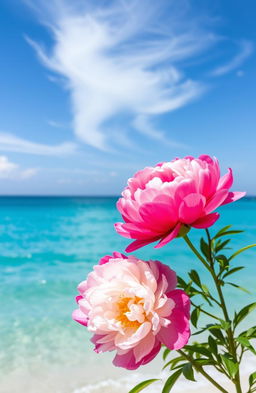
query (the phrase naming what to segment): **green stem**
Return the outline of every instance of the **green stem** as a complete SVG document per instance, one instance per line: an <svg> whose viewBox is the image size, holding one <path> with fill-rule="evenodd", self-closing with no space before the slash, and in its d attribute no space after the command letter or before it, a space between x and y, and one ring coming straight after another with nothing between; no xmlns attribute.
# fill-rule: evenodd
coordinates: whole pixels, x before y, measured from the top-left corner
<svg viewBox="0 0 256 393"><path fill-rule="evenodd" d="M195 307L196 309L196 307L200 309L201 312L219 321L222 319L214 315L203 309L202 308L191 301L191 305Z"/></svg>
<svg viewBox="0 0 256 393"><path fill-rule="evenodd" d="M208 229L206 229L207 236L209 245L210 265L207 262L197 250L194 246L186 234L184 238L189 247L198 258L203 264L210 273L214 281L218 294L220 300L219 304L223 312L224 317L226 322L230 323L229 315L228 314L227 309L222 291L219 281L214 269L214 260L212 255L211 242L210 234ZM228 338L229 350L234 358L237 363L237 357L233 333L231 326L227 331ZM235 378L231 380L235 384L237 393L242 393L240 379L239 368Z"/></svg>
<svg viewBox="0 0 256 393"><path fill-rule="evenodd" d="M224 393L228 393L228 391L227 391L220 385L206 372L205 371L202 366L199 365L195 362L194 361L193 357L192 357L188 355L183 351L181 350L176 351L178 352L183 356L192 364L193 364L194 368L200 373L219 390Z"/></svg>
<svg viewBox="0 0 256 393"><path fill-rule="evenodd" d="M184 237L184 239L190 248L203 264L210 273L211 273L211 269L207 262L206 261L197 250L194 246L186 234Z"/></svg>
<svg viewBox="0 0 256 393"><path fill-rule="evenodd" d="M206 229L207 236L208 240L209 250L211 268L211 272L218 294L220 300L221 306L225 320L226 322L230 323L230 319L228 313L225 301L220 283L214 269L214 260L212 255L211 240L210 234L208 229ZM228 336L229 348L230 352L234 358L236 362L238 361L237 356L234 338L233 332L231 328L231 326L227 331ZM239 367L233 382L235 383L237 393L242 393L240 378Z"/></svg>

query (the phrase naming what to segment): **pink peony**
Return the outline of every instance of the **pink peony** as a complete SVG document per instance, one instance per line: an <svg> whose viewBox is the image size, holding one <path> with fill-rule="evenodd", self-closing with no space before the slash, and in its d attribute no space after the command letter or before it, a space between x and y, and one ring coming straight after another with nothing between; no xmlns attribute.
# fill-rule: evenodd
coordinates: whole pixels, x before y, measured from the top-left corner
<svg viewBox="0 0 256 393"><path fill-rule="evenodd" d="M156 248L162 247L176 237L185 233L190 227L199 228L207 228L214 224L219 217L218 213L211 213L219 206L233 202L244 196L245 192L229 192L233 182L232 169L221 178L219 164L216 158L212 158L203 154L199 158L187 157L159 164L154 167L148 167L136 173L133 178L128 180L128 184L117 203L117 207L126 223L115 223L116 231L122 236L136 240L127 247L125 251L130 252L155 241L160 240Z"/></svg>
<svg viewBox="0 0 256 393"><path fill-rule="evenodd" d="M165 265L158 261L143 261L131 256L129 257L110 257L107 262L95 266L93 271L89 274L87 280L80 283L78 289L80 294L77 298L79 308L73 312L73 319L85 326L94 334L91 340L95 345L95 349L97 353L116 350L116 355L113 361L114 365L130 369L136 369L141 365L148 363L159 353L162 343L170 349L179 349L186 345L190 336L189 319L190 300L184 291L175 288L177 281L175 272Z"/></svg>

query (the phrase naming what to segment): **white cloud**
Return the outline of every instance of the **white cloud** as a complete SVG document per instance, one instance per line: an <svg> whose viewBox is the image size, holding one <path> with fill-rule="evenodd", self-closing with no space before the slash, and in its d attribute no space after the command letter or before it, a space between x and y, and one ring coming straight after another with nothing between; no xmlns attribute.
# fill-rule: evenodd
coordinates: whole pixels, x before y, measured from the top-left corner
<svg viewBox="0 0 256 393"><path fill-rule="evenodd" d="M34 176L38 173L39 169L37 168L28 168L26 169L21 171L20 174L20 178L23 179L28 179Z"/></svg>
<svg viewBox="0 0 256 393"><path fill-rule="evenodd" d="M253 46L252 42L244 40L243 40L238 43L239 47L239 52L235 57L225 64L216 68L217 69L213 70L211 74L214 76L220 76L228 73L236 69L241 66L248 57L252 54L253 50Z"/></svg>
<svg viewBox="0 0 256 393"><path fill-rule="evenodd" d="M143 115L140 115L135 118L134 123L133 123L136 129L143 134L148 136L154 139L164 143L174 148L181 148L183 149L188 147L188 146L179 142L167 138L164 132L158 129L154 128L148 117Z"/></svg>
<svg viewBox="0 0 256 393"><path fill-rule="evenodd" d="M67 128L67 125L64 124L60 122L53 120L49 120L48 123L51 127L58 128Z"/></svg>
<svg viewBox="0 0 256 393"><path fill-rule="evenodd" d="M72 154L76 151L76 144L69 142L65 142L58 145L48 145L36 143L31 141L20 138L8 133L0 133L0 152L15 152L31 154L39 155L60 156Z"/></svg>
<svg viewBox="0 0 256 393"><path fill-rule="evenodd" d="M17 170L18 167L19 166L9 161L9 159L5 156L0 156L0 178L9 178L13 173L13 172Z"/></svg>
<svg viewBox="0 0 256 393"><path fill-rule="evenodd" d="M149 0L126 0L102 2L99 8L99 2L91 0L83 2L76 0L71 3L64 0L54 0L50 2L25 0L37 10L42 21L50 27L54 41L54 45L49 53L30 38L26 38L34 48L44 65L65 79L65 87L71 91L73 114L73 125L75 133L81 140L97 148L108 149L112 137L110 127L106 127L106 123L116 116L125 113L131 116L131 123L136 127L138 118L162 114L178 109L200 95L203 89L201 83L186 78L182 73L180 63L212 45L216 38L202 29L198 20L190 13L188 0L180 0L178 7L175 1L165 1L153 2ZM151 137L157 139L163 134L156 132L146 133ZM138 130L143 131L139 125Z"/></svg>
<svg viewBox="0 0 256 393"><path fill-rule="evenodd" d="M8 157L3 155L0 155L0 179L10 179L19 180L28 179L34 176L35 176L38 171L38 168L33 168L21 169L20 166L10 161Z"/></svg>

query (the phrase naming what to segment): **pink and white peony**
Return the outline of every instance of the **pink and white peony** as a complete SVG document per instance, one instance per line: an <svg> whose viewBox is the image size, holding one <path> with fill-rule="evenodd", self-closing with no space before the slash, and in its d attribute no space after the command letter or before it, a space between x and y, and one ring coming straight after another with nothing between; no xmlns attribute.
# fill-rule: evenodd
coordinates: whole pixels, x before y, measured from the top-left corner
<svg viewBox="0 0 256 393"><path fill-rule="evenodd" d="M80 295L76 298L79 308L73 312L73 319L85 326L93 333L92 341L95 345L95 351L98 353L116 350L116 355L113 361L114 365L130 369L136 369L141 365L148 363L159 353L162 343L170 349L179 349L186 345L190 336L189 319L190 300L184 291L175 288L177 283L176 274L167 266L158 261L143 261L132 256L128 258L123 256L117 258L108 256L108 260L94 267L93 271L89 274L87 280L79 284L78 289Z"/></svg>
<svg viewBox="0 0 256 393"><path fill-rule="evenodd" d="M117 203L117 207L126 223L115 223L116 232L125 237L136 240L127 247L125 251L130 252L155 241L161 240L155 247L162 247L176 237L187 231L190 227L199 228L206 228L212 226L219 217L219 213L213 212L219 206L233 202L244 196L245 192L229 192L233 182L232 169L229 169L228 173L221 177L219 164L216 158L212 158L203 154L200 158L187 157L159 164L154 167L148 167L136 173L133 178L128 180L128 185L123 192L121 197Z"/></svg>

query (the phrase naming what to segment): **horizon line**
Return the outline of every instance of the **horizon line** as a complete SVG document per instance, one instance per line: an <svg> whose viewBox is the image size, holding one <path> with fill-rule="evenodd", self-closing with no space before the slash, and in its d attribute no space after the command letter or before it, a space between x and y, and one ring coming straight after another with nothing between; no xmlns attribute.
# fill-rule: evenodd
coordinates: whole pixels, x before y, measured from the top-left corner
<svg viewBox="0 0 256 393"><path fill-rule="evenodd" d="M99 195L91 194L64 194L0 194L0 198L6 198L10 197L11 198L15 197L26 198L32 197L59 198L69 198L74 197L87 198L116 198L121 197L121 193L119 194L109 194L103 195L97 194ZM246 195L240 200L247 199L256 198L256 195Z"/></svg>

